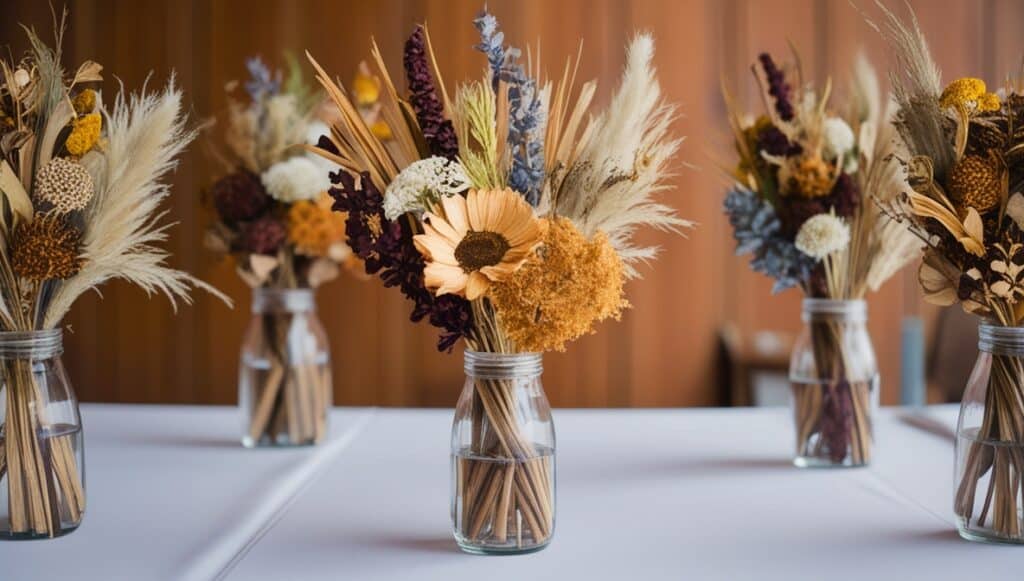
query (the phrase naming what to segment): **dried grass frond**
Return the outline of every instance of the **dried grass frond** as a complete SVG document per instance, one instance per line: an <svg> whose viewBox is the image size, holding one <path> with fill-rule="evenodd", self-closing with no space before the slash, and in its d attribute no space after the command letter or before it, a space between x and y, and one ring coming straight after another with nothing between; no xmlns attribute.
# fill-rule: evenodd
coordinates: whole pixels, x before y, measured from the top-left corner
<svg viewBox="0 0 1024 581"><path fill-rule="evenodd" d="M176 159L195 136L195 131L186 129L186 120L181 111L181 93L172 81L162 92L125 95L122 87L111 111L103 111L108 119L107 142L104 155L90 167L96 187L95 199L85 213L82 257L86 264L79 273L58 286L44 312L43 328L56 327L79 296L111 279L118 278L139 286L149 294L164 293L174 306L179 301L191 303L189 293L192 287L202 288L230 305L230 300L214 288L184 272L166 266L169 254L157 245L166 241L169 224L160 224L166 212L160 211L160 205L170 194L169 184L161 180L178 164Z"/></svg>
<svg viewBox="0 0 1024 581"><path fill-rule="evenodd" d="M374 134L339 83L331 79L315 59L307 51L306 56L315 70L317 79L337 108L339 120L332 125L329 138L339 153L335 155L317 148L309 148L321 156L354 172L367 171L375 187L382 191L398 174L402 168L419 158L414 145L415 141L408 124L416 122L414 114L410 119L402 111L397 99L397 93L378 53L375 49L374 54L379 76L385 89L380 101L382 115L397 143L404 144L392 149L387 148ZM404 152L400 155L392 153L397 149ZM413 151L406 151L411 147Z"/></svg>
<svg viewBox="0 0 1024 581"><path fill-rule="evenodd" d="M459 157L465 171L475 187L485 189L501 189L505 187L506 175L501 166L498 150L498 139L496 121L496 99L490 82L486 80L459 86L452 110L452 118L459 144Z"/></svg>
<svg viewBox="0 0 1024 581"><path fill-rule="evenodd" d="M879 0L874 1L884 14L883 24L879 25L867 19L868 24L881 34L890 44L895 62L890 78L895 98L901 111L895 121L901 136L912 154L929 156L933 161L936 179L944 182L956 159L955 151L943 128L945 116L939 106L939 100L942 90L941 73L931 56L928 44L912 8L907 4L910 17L908 22L903 21Z"/></svg>
<svg viewBox="0 0 1024 581"><path fill-rule="evenodd" d="M692 222L681 219L671 207L654 201L655 194L670 189L668 165L683 140L670 137L670 127L675 118L675 108L664 100L651 63L655 46L650 34L640 34L633 39L627 51L627 62L620 86L606 111L591 121L585 132L586 141L553 197L554 213L571 218L588 238L604 231L624 262L626 277L639 277L634 265L657 256L657 247L638 247L631 242L634 233L640 226L649 226L662 231L677 231L693 226Z"/></svg>

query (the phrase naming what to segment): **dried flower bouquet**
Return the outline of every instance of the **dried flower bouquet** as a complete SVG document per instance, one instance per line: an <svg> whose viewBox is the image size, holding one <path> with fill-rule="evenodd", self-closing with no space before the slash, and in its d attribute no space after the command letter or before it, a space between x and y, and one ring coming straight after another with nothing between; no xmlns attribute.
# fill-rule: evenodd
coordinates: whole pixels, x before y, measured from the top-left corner
<svg viewBox="0 0 1024 581"><path fill-rule="evenodd" d="M0 298L0 331L6 333L56 329L77 297L115 277L136 284L149 293L163 293L171 300L189 301L190 287L196 286L220 296L215 290L183 272L166 267L167 253L158 246L166 239L168 226L161 223L161 204L171 194L163 177L175 167L177 157L194 137L181 111L181 94L172 82L161 92L117 95L109 110L92 86L101 81L101 66L88 60L68 76L61 66L63 21L57 29L56 48L50 48L31 30L25 29L32 48L18 63L0 59ZM0 491L6 491L6 511L0 511L0 532L22 538L55 536L76 528L85 510L80 458L71 439L48 415L32 357L5 357L0 367L5 408L0 429Z"/></svg>
<svg viewBox="0 0 1024 581"><path fill-rule="evenodd" d="M329 366L319 362L316 348L305 348L288 340L292 330L310 326L305 313L289 308L288 289L314 289L338 276L342 266L354 272L360 263L345 242L345 216L331 211L328 174L335 166L301 147L325 132L330 115L324 107L323 97L304 83L298 61L290 59L288 76L271 70L258 57L247 60L249 77L241 87L234 81L227 84L228 102L222 146L211 148L227 174L214 183L208 194L217 220L206 231L206 247L219 255L233 257L240 277L254 289L278 290L282 293L268 293L256 330L260 340L248 339L257 346L259 363L242 361L240 373L243 386L254 384L255 395L247 412L248 429L244 441L252 444L315 443L324 437L332 384ZM377 110L378 84L363 72L357 79L356 102L372 126Z"/></svg>
<svg viewBox="0 0 1024 581"><path fill-rule="evenodd" d="M893 47L895 68L892 76L899 109L895 123L909 150L901 160L913 191L890 201L885 208L919 238L926 249L918 276L927 302L944 306L958 304L990 325L1011 331L1024 325L1024 283L1021 279L1024 261L1024 80L1008 80L1004 88L992 93L980 78L960 78L944 86L915 16L905 22L879 3L885 17L879 29ZM980 427L975 430L966 424L962 407L958 446L959 471L954 507L962 529L1014 542L1024 542L1024 415L1024 361L1019 353L995 349L990 355L990 368L976 367L975 376L983 378ZM969 389L963 398L966 407L972 394Z"/></svg>
<svg viewBox="0 0 1024 581"><path fill-rule="evenodd" d="M737 243L737 254L753 254L752 268L775 279L774 293L798 285L806 297L844 301L863 299L869 290L874 291L919 253L917 240L885 215L869 197L873 195L885 200L897 196L906 182L891 158L900 145L887 121L875 72L863 57L855 63L847 106L839 112L830 111L831 81L820 93L804 81L799 66L788 71L779 68L769 54L762 54L753 70L760 87L765 109L758 117L744 117L728 92L724 92L740 161L734 172L735 187L729 192L724 203ZM812 317L808 322L813 360L811 378L792 384L797 432L797 457L820 458L827 463L860 465L869 462L871 449L870 403L876 380L873 361L849 352L851 329L837 317Z"/></svg>
<svg viewBox="0 0 1024 581"><path fill-rule="evenodd" d="M372 70L383 82L380 111L393 140L383 143L368 126L350 97L313 61L320 80L339 109L340 119L320 141L319 152L343 169L333 174L335 208L347 214L347 240L370 274L380 275L386 286L396 286L413 302L412 321L426 320L442 330L437 349L449 352L461 338L469 351L509 354L563 350L566 343L592 331L599 321L618 318L627 304L622 291L626 280L637 277L636 264L654 258L657 249L633 245L631 236L641 225L674 232L691 225L652 197L667 188L668 166L680 143L669 132L676 111L663 97L651 65L654 43L648 35L637 36L630 44L621 85L604 113L588 115L597 84L593 80L576 86L577 60L568 60L559 79L542 80L536 60L524 67L518 50L505 45L495 17L485 12L475 22L489 67L484 79L463 83L449 96L435 61L426 27L417 27L405 44L404 62L408 91L400 94L374 45ZM456 530L467 542L492 547L539 547L547 543L554 527L554 468L550 450L542 450L523 429L523 408L510 379L476 379L470 402L474 430L469 449L456 451Z"/></svg>

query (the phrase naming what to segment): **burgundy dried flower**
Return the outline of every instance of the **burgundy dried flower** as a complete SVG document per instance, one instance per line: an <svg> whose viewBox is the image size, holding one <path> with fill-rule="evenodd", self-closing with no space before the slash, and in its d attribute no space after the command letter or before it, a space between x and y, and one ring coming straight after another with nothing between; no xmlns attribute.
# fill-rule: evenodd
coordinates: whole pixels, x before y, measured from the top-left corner
<svg viewBox="0 0 1024 581"><path fill-rule="evenodd" d="M362 173L358 184L353 176L342 170L331 174L332 182L337 185L328 192L335 200L333 210L347 212L346 228L347 242L355 254L363 260L366 274L379 275L387 287L397 287L414 305L410 318L414 323L427 318L431 325L442 329L437 346L439 351L450 351L459 339L468 335L472 329L471 305L464 298L453 295L436 296L425 287L423 277L424 259L412 242L412 233L404 230L400 222L387 220L383 208L383 197L370 180L368 173Z"/></svg>
<svg viewBox="0 0 1024 581"><path fill-rule="evenodd" d="M240 170L222 178L215 183L210 191L216 211L222 220L229 224L252 220L263 214L269 207L272 200L266 193L258 176L244 170Z"/></svg>
<svg viewBox="0 0 1024 581"><path fill-rule="evenodd" d="M245 227L241 241L244 251L256 254L276 254L286 240L287 230L283 223L272 216L267 216L249 224Z"/></svg>
<svg viewBox="0 0 1024 581"><path fill-rule="evenodd" d="M835 210L836 214L841 217L848 218L853 216L860 204L861 198L859 190L853 179L847 173L842 173L838 178L832 190L827 199Z"/></svg>
<svg viewBox="0 0 1024 581"><path fill-rule="evenodd" d="M763 151L774 156L792 156L800 154L803 148L797 143L791 143L783 132L773 125L768 124L758 133L756 146L759 151Z"/></svg>
<svg viewBox="0 0 1024 581"><path fill-rule="evenodd" d="M423 27L418 25L405 44L404 62L410 94L410 101L431 154L454 160L458 154L457 138L452 123L444 117L443 106L435 88L429 64Z"/></svg>
<svg viewBox="0 0 1024 581"><path fill-rule="evenodd" d="M777 67L771 57L768 53L762 53L759 57L760 62L764 71L768 84L768 92L775 100L775 108L780 118L784 121L789 121L793 119L794 115L793 107L789 97L790 87L786 81L784 73Z"/></svg>

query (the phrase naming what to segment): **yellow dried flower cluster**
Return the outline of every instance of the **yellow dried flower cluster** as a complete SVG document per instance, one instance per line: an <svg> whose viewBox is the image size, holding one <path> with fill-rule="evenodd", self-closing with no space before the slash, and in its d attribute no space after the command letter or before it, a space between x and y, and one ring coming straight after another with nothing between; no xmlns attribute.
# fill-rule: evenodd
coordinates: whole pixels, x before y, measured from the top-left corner
<svg viewBox="0 0 1024 581"><path fill-rule="evenodd" d="M490 296L505 332L520 350L533 352L564 351L566 343L593 331L594 324L609 318L619 319L623 309L629 306L622 293L625 280L621 260L604 233L599 233L590 241L566 218L556 218L549 221L543 247L536 258L525 264L508 279L491 287Z"/></svg>
<svg viewBox="0 0 1024 581"><path fill-rule="evenodd" d="M82 262L79 251L82 236L68 221L66 217L55 214L38 215L30 222L23 221L18 224L14 232L10 258L12 268L18 276L37 282L53 279L67 279L78 273L81 268Z"/></svg>
<svg viewBox="0 0 1024 581"><path fill-rule="evenodd" d="M84 115L81 115L72 122L72 130L65 143L68 153L74 156L79 157L85 155L98 143L102 126L102 118L99 112L95 112Z"/></svg>
<svg viewBox="0 0 1024 581"><path fill-rule="evenodd" d="M999 111L1001 104L999 98L996 94L987 92L987 87L983 80L975 78L960 78L950 83L943 92L940 98L940 106L944 108L957 107L972 112L988 112Z"/></svg>
<svg viewBox="0 0 1024 581"><path fill-rule="evenodd" d="M96 105L96 94L94 90L90 89L86 89L77 94L72 102L73 108L76 114L81 115L85 115L93 112Z"/></svg>
<svg viewBox="0 0 1024 581"><path fill-rule="evenodd" d="M331 211L332 199L325 192L315 201L302 200L293 204L288 213L288 239L300 254L319 257L326 256L332 245L344 239L346 214Z"/></svg>

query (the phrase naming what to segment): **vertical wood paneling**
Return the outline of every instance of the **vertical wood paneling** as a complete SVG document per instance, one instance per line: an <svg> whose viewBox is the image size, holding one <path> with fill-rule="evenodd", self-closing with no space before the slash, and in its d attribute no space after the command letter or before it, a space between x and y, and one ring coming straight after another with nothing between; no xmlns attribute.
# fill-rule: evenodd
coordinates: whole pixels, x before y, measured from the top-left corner
<svg viewBox="0 0 1024 581"><path fill-rule="evenodd" d="M788 60L790 40L799 50L807 77L821 83L828 75L842 88L855 53L862 46L882 73L887 68L885 47L846 0L564 0L490 0L510 42L522 47L539 44L547 75L556 76L582 39L585 47L579 76L599 79L598 108L605 104L621 73L624 46L636 29L653 31L657 41L656 65L666 96L681 105L676 130L686 136L669 202L701 225L685 239L645 231L641 240L663 246L662 257L626 290L633 307L620 322L609 322L562 354L547 355L545 380L552 402L560 406L707 405L720 401L715 364L717 330L727 321L745 330L768 329L795 332L799 327L799 292L769 295L770 281L750 271L746 258L733 257L731 231L719 208L727 184L717 167L733 158L718 85L721 76L748 108L760 107L749 67L762 50ZM475 0L381 0L377 1L289 0L70 0L71 20L65 46L68 64L90 57L106 66L105 94L112 99L119 78L130 88L164 83L173 69L196 124L225 110L224 82L245 76L244 58L257 54L280 67L282 51L311 52L328 71L346 82L369 53L371 35L376 38L397 83L402 84L401 45L416 22L427 22L450 93L457 81L480 76L486 63L472 48L478 37L470 21L483 4ZM173 176L171 219L178 222L168 243L174 264L201 275L237 299L234 311L203 295L176 315L161 297L148 298L140 291L115 282L104 289L104 298L84 296L68 319L67 363L83 399L105 401L229 403L235 400L237 347L249 316L249 292L230 265L203 250L200 236L209 217L200 204L201 192L222 171L206 157L202 141L191 148ZM319 292L320 314L331 335L336 401L343 404L451 405L461 386L461 353L436 354L434 329L408 323L409 302L378 283L345 277ZM978 74L996 84L1021 63L1020 23L1024 21L1024 4L1016 0L914 0L915 7L946 79ZM907 271L871 300L871 327L882 368L885 402L898 399L899 321L908 304L917 309L915 274ZM18 53L25 45L17 20L48 34L51 20L46 3L14 0L6 12L15 18L0 22L0 39Z"/></svg>

